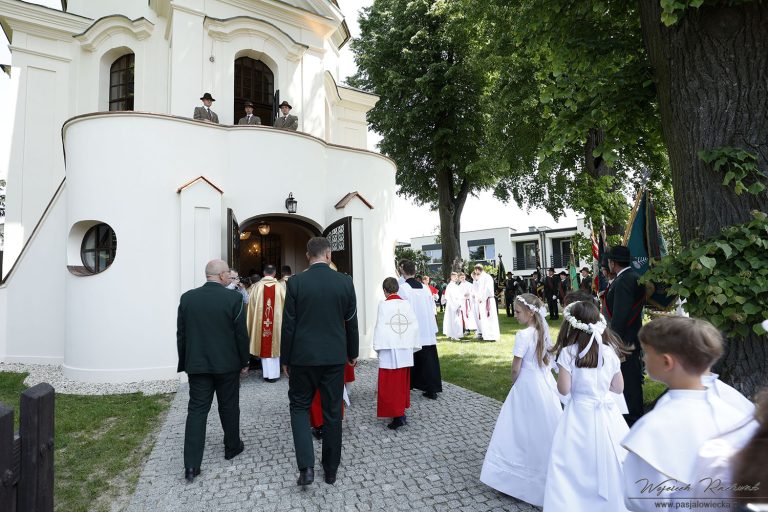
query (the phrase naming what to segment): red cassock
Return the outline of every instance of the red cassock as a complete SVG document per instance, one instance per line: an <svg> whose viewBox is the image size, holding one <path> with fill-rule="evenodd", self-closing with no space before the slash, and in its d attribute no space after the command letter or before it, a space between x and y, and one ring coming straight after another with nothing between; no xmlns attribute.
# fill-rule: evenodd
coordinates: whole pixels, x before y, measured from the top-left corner
<svg viewBox="0 0 768 512"><path fill-rule="evenodd" d="M396 418L405 415L405 410L410 407L410 367L394 369L379 369L378 380L377 417L384 418Z"/></svg>
<svg viewBox="0 0 768 512"><path fill-rule="evenodd" d="M310 422L312 428L318 428L323 426L323 422L322 407L320 395L319 390L316 390L310 409ZM342 400L342 419L344 418L345 410L345 405Z"/></svg>

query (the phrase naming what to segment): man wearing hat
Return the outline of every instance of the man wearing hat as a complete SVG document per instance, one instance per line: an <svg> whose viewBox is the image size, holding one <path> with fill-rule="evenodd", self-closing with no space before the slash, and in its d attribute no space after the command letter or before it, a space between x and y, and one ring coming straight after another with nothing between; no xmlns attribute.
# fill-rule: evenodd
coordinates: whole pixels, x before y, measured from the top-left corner
<svg viewBox="0 0 768 512"><path fill-rule="evenodd" d="M589 267L583 267L580 271L581 276L579 282L579 289L585 291L592 293L593 291L593 285Z"/></svg>
<svg viewBox="0 0 768 512"><path fill-rule="evenodd" d="M253 112L254 106L252 102L246 101L244 105L244 109L247 114L239 120L237 125L261 125L261 121L259 117L254 115Z"/></svg>
<svg viewBox="0 0 768 512"><path fill-rule="evenodd" d="M279 106L280 112L274 123L274 127L282 129L296 131L298 127L298 120L297 116L291 115L289 113L292 107L287 101L283 101Z"/></svg>
<svg viewBox="0 0 768 512"><path fill-rule="evenodd" d="M210 109L211 105L215 100L209 92L207 92L199 99L203 102L204 106L200 107L195 107L193 117L194 119L212 123L219 124L219 120L217 114Z"/></svg>
<svg viewBox="0 0 768 512"><path fill-rule="evenodd" d="M560 302L565 307L565 296L571 291L571 287L568 273L564 270L559 273L559 280L558 294Z"/></svg>
<svg viewBox="0 0 768 512"><path fill-rule="evenodd" d="M643 415L643 395L642 391L643 377L642 351L638 338L638 333L642 325L643 311L646 299L645 287L638 282L639 276L631 266L630 250L625 246L612 246L606 254L609 270L616 275L606 294L605 310L609 326L632 351L621 364L621 368L624 380L624 395L629 413L624 416L630 427Z"/></svg>

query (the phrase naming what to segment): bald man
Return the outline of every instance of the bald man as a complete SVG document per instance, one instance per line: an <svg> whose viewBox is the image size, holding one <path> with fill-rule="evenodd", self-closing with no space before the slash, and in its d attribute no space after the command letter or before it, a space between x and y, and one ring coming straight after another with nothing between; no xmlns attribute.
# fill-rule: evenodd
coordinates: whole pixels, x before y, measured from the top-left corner
<svg viewBox="0 0 768 512"><path fill-rule="evenodd" d="M189 401L184 444L185 479L191 483L199 473L203 454L207 419L214 393L217 397L220 420L224 433L224 456L228 461L244 451L239 429L239 376L247 374L249 357L249 339L246 324L246 314L241 293L225 288L230 282L231 273L227 263L221 260L212 260L205 266L206 282L202 287L188 291L181 296L177 320L178 372L187 372L189 383Z"/></svg>

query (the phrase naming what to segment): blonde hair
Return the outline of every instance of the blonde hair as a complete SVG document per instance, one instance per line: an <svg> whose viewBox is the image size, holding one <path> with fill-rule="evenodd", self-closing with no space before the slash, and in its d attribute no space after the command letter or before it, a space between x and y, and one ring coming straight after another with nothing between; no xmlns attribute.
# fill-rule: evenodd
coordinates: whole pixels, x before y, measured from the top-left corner
<svg viewBox="0 0 768 512"><path fill-rule="evenodd" d="M528 310L532 315L534 328L536 332L536 358L540 367L545 367L550 364L549 347L547 347L547 340L545 328L547 331L549 327L537 310L544 306L542 301L535 295L528 293L524 293L517 296L516 302L524 302ZM535 308L535 310L531 309L531 306Z"/></svg>
<svg viewBox="0 0 768 512"><path fill-rule="evenodd" d="M643 326L638 333L639 340L644 344L651 346L659 353L673 355L686 371L699 374L705 373L723 354L723 342L721 334L711 323L699 319L676 316L674 317L660 317Z"/></svg>

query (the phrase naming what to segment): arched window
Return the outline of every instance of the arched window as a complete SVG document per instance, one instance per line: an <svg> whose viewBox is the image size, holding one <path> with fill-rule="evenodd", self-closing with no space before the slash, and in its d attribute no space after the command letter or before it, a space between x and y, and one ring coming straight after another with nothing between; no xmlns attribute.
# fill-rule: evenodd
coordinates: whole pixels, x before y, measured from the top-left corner
<svg viewBox="0 0 768 512"><path fill-rule="evenodd" d="M106 270L112 263L114 259L116 251L116 237L115 233L111 227L103 222L90 228L85 235L81 247L81 257L83 264L88 271L95 274Z"/></svg>
<svg viewBox="0 0 768 512"><path fill-rule="evenodd" d="M274 121L272 117L274 98L274 75L268 66L261 61L246 57L241 57L235 60L234 87L234 113L233 118L236 123L244 114L244 101L250 101L254 103L254 114L260 118L262 124L272 126Z"/></svg>
<svg viewBox="0 0 768 512"><path fill-rule="evenodd" d="M134 68L135 56L132 52L117 59L111 66L110 71L109 108L110 111L130 111L134 109Z"/></svg>

